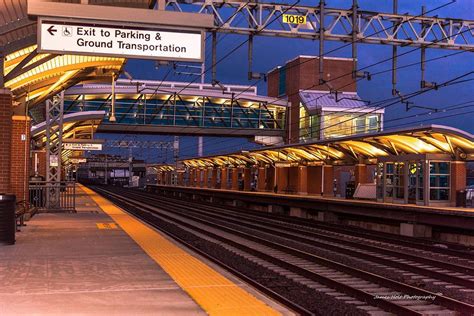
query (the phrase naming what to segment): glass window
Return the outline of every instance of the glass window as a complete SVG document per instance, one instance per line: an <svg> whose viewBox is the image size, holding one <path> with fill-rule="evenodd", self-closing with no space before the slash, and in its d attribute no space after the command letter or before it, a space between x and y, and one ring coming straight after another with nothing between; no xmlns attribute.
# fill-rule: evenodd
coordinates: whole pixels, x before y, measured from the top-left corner
<svg viewBox="0 0 474 316"><path fill-rule="evenodd" d="M386 163L385 186L385 197L392 197L400 199L404 199L405 187L405 165L403 162L399 163Z"/></svg>
<svg viewBox="0 0 474 316"><path fill-rule="evenodd" d="M378 116L374 115L375 116L369 116L368 119L368 130L371 131L378 131L379 129L379 120Z"/></svg>
<svg viewBox="0 0 474 316"><path fill-rule="evenodd" d="M362 118L356 118L355 121L355 132L358 133L364 133L366 129L365 122L365 117L360 117Z"/></svg>
<svg viewBox="0 0 474 316"><path fill-rule="evenodd" d="M450 162L430 162L430 173L429 177L430 191L430 200L436 200L445 201L450 199Z"/></svg>
<svg viewBox="0 0 474 316"><path fill-rule="evenodd" d="M347 136L354 134L366 133L376 131L378 131L380 126L379 121L380 123L379 115L366 115L360 116L360 114L354 114L346 113L346 114L330 112L323 112L324 134L324 138L331 138Z"/></svg>
<svg viewBox="0 0 474 316"><path fill-rule="evenodd" d="M300 112L299 131L300 139L302 142L314 139L319 139L320 127L320 115L310 115L303 104L300 103Z"/></svg>

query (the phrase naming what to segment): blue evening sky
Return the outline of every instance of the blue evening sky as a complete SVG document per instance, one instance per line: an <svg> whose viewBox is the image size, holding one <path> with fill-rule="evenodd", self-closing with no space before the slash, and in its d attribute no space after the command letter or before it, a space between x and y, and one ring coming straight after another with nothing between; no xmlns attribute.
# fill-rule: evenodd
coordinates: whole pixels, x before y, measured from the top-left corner
<svg viewBox="0 0 474 316"><path fill-rule="evenodd" d="M318 55L318 41L265 37L256 37L254 43L254 72L267 72L276 66L281 65L298 55ZM386 109L386 128L395 127L404 127L430 123L448 125L474 133L474 105L456 111L426 114L426 110L413 109L407 112L403 104L398 103ZM426 63L426 80L439 83L474 70L474 52L466 52L455 56ZM441 108L473 100L474 81L426 93L413 99L416 105L428 107ZM245 85L253 84L247 80L247 45L244 45L217 66L217 78L220 82ZM360 81L357 88L361 99L375 101L391 98L391 72L373 77L371 81ZM154 61L129 60L125 68L135 79L145 79L162 80L169 67L155 67ZM229 139L205 137L204 155L220 152L228 152L255 147L252 143L244 139ZM380 45L358 44L359 68L367 66L392 56L392 45ZM430 15L474 20L474 0L459 0L448 6L433 12ZM418 91L420 83L420 64L398 71L398 89L403 94ZM449 0L399 0L399 13L420 14L422 4L429 10L449 2ZM246 36L219 34L218 39L218 59L247 39ZM384 12L392 12L392 1L359 0L359 9ZM196 137L181 137L180 157L188 157L197 155ZM417 50L400 58L397 64L402 65L419 62L421 52ZM136 151L135 155L139 158L155 161L162 160L157 152ZM327 7L350 8L352 0L326 0ZM122 136L126 139L171 140L174 136ZM428 59L452 53L452 50L428 49L426 55ZM367 69L370 73L391 69L391 60ZM329 54L334 57L351 57L350 46ZM171 74L167 80L188 82L197 78L188 76ZM326 51L332 50L345 44L338 42L326 42ZM257 83L259 94L266 95L266 82ZM210 40L206 48L206 65L210 65ZM414 49L411 47L399 48L399 54ZM301 4L311 5L319 1L300 1ZM413 114L421 115L408 119L399 119ZM210 70L206 78L206 82L210 82ZM116 136L102 135L106 138L118 138ZM170 153L167 161L172 162ZM473 74L466 78L474 78ZM288 0L283 3L293 3ZM471 36L470 42L474 42Z"/></svg>

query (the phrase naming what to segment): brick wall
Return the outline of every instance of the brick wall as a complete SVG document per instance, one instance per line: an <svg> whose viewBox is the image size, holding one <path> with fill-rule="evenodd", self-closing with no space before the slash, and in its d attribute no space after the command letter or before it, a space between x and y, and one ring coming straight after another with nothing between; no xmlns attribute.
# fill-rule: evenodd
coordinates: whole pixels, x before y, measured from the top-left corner
<svg viewBox="0 0 474 316"><path fill-rule="evenodd" d="M12 119L11 148L11 188L13 192L17 197L17 201L26 200L28 195L28 184L30 161L29 163L30 141L30 132L31 122L29 117L25 116L13 116Z"/></svg>
<svg viewBox="0 0 474 316"><path fill-rule="evenodd" d="M10 178L11 173L10 168L10 163L11 159L10 155L11 141L11 136L12 122L11 118L12 114L12 96L10 91L6 89L0 89L0 159L0 193L11 193Z"/></svg>

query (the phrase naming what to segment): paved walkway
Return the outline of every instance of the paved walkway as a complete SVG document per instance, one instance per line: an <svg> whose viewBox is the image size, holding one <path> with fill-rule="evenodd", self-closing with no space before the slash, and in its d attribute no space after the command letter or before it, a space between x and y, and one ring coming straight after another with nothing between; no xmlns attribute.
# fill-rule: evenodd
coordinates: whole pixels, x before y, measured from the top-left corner
<svg viewBox="0 0 474 316"><path fill-rule="evenodd" d="M104 214L95 202L83 190L78 189L77 204L79 213L38 214L17 235L16 245L10 246L0 245L0 315L188 315L205 315L202 309L120 228L116 226L108 215Z"/></svg>

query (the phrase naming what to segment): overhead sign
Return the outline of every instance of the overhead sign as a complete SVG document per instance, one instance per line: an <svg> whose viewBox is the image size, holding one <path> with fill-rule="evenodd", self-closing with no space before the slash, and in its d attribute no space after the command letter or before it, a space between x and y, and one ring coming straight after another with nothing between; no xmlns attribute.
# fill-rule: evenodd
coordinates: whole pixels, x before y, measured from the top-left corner
<svg viewBox="0 0 474 316"><path fill-rule="evenodd" d="M102 150L102 144L92 143L63 143L63 147L66 150L78 150L87 151L89 150L94 151L98 151Z"/></svg>
<svg viewBox="0 0 474 316"><path fill-rule="evenodd" d="M176 60L201 62L203 58L204 42L204 35L202 31L192 31L143 27L111 25L102 24L85 20L79 20L73 22L59 19L54 21L40 19L38 39L38 51L43 53L65 53L89 55L164 60Z"/></svg>
<svg viewBox="0 0 474 316"><path fill-rule="evenodd" d="M306 24L306 16L302 15L297 15L283 14L283 22L289 24Z"/></svg>

